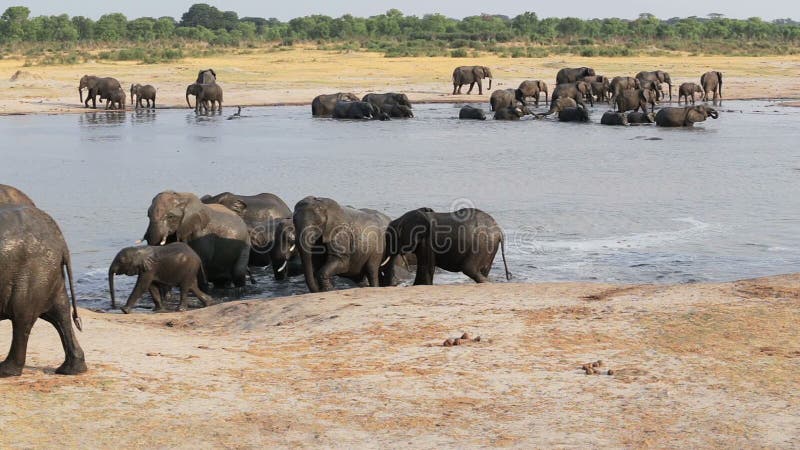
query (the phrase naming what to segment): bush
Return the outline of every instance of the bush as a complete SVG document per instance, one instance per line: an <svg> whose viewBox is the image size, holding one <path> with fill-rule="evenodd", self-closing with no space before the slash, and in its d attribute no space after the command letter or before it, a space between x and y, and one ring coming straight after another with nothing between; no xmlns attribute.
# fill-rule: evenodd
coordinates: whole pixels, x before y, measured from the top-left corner
<svg viewBox="0 0 800 450"><path fill-rule="evenodd" d="M460 48L451 51L450 56L453 58L464 58L468 56L467 52L464 48Z"/></svg>

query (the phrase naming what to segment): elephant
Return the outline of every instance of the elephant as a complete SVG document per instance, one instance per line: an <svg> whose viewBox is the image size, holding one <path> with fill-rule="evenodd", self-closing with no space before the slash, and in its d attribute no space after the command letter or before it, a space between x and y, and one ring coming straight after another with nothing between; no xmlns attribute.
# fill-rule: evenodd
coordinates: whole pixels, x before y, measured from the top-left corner
<svg viewBox="0 0 800 450"><path fill-rule="evenodd" d="M603 115L601 119L601 124L606 125L628 125L629 123L626 115L623 113L611 111L606 111Z"/></svg>
<svg viewBox="0 0 800 450"><path fill-rule="evenodd" d="M461 94L461 89L463 85L468 84L470 85L467 95L471 94L474 86L477 83L479 90L479 95L482 95L482 79L487 78L489 79L488 90L491 90L493 77L490 68L483 66L460 66L455 69L452 76L453 86L454 86L452 95Z"/></svg>
<svg viewBox="0 0 800 450"><path fill-rule="evenodd" d="M372 103L360 101L356 102L346 101L338 101L335 106L332 117L338 119L387 119L389 115L386 115L376 108Z"/></svg>
<svg viewBox="0 0 800 450"><path fill-rule="evenodd" d="M390 104L395 104L411 108L412 106L410 101L406 94L398 93L389 93L379 94L371 93L364 96L360 101L370 103L379 111L384 109L384 107Z"/></svg>
<svg viewBox="0 0 800 450"><path fill-rule="evenodd" d="M414 116L412 109L410 107L403 105L386 103L382 108L382 112L390 117L395 118L413 118Z"/></svg>
<svg viewBox="0 0 800 450"><path fill-rule="evenodd" d="M593 68L585 67L581 67L579 68L563 68L559 70L556 76L556 84L574 83L588 76L594 76L597 74Z"/></svg>
<svg viewBox="0 0 800 450"><path fill-rule="evenodd" d="M12 186L8 185L0 184L0 206L9 205L24 205L32 207L35 207L34 202L22 191Z"/></svg>
<svg viewBox="0 0 800 450"><path fill-rule="evenodd" d="M177 311L185 311L188 307L188 293L192 292L206 307L214 303L212 298L200 290L198 283L206 286L206 282L201 260L194 250L184 242L175 242L160 246L125 247L114 258L109 268L108 277L111 307L116 309L114 281L114 275L138 276L136 284L125 305L120 308L124 313L129 314L144 293L149 291L154 301L154 311L163 311L162 294L177 286L180 290L180 303Z"/></svg>
<svg viewBox="0 0 800 450"><path fill-rule="evenodd" d="M96 109L96 97L107 98L110 93L122 88L120 82L114 78L106 77L100 77L89 75L84 75L79 82L79 95L81 102L83 102L86 108L90 107L88 105L90 98L92 101L92 108ZM83 89L87 89L87 96L85 102L83 98Z"/></svg>
<svg viewBox="0 0 800 450"><path fill-rule="evenodd" d="M389 221L387 216L372 210L360 210L340 205L332 199L309 196L299 201L294 208L293 221L298 237L297 249L301 258L305 279L310 292L327 291L333 289L332 277L336 275L349 278L357 283L362 282L365 278L369 286L376 287L380 286L380 273L381 259L384 253L384 234Z"/></svg>
<svg viewBox="0 0 800 450"><path fill-rule="evenodd" d="M590 86L586 83L582 81L580 82L561 84L557 85L552 94L551 99L565 97L574 99L578 105L585 107L584 99L588 99L586 95L590 93ZM594 106L592 96L588 95L588 97L591 106Z"/></svg>
<svg viewBox="0 0 800 450"><path fill-rule="evenodd" d="M673 101L672 100L672 84L671 79L669 73L659 70L654 71L641 71L634 77L642 81L648 80L652 81L656 81L659 83L664 83L668 85L669 95L669 102Z"/></svg>
<svg viewBox="0 0 800 450"><path fill-rule="evenodd" d="M494 120L510 120L514 121L519 120L524 116L528 114L532 114L530 110L525 106L511 106L513 107L508 107L497 110L494 115Z"/></svg>
<svg viewBox="0 0 800 450"><path fill-rule="evenodd" d="M216 204L206 205L194 194L164 191L154 197L148 210L149 225L143 238L148 244L162 246L169 242L185 242L197 253L201 260L207 280L222 288L232 281L236 288L241 288L245 285L250 249L250 237L247 227L241 217L224 206Z"/></svg>
<svg viewBox="0 0 800 450"><path fill-rule="evenodd" d="M417 269L414 285L432 285L436 267L452 272L462 272L479 284L489 281L488 276L499 246L503 258L506 279L510 280L511 276L508 270L504 250L504 233L492 217L479 209L465 208L452 212L438 213L429 208L420 208L407 212L387 225L385 236L385 249L383 266L386 267L385 280L392 280L395 268L394 260L404 254L413 253L417 261Z"/></svg>
<svg viewBox="0 0 800 450"><path fill-rule="evenodd" d="M221 86L215 83L207 84L201 84L195 83L186 87L186 97L187 105L192 108L189 98L189 95L195 95L196 99L196 103L194 107L196 113L200 113L201 107L205 112L214 111L214 105L216 101L218 113L222 111L223 93Z"/></svg>
<svg viewBox="0 0 800 450"><path fill-rule="evenodd" d="M123 89L121 87L118 89L110 92L106 94L106 96L101 95L101 100L104 99L106 100L106 110L113 109L124 110L125 108L126 95Z"/></svg>
<svg viewBox="0 0 800 450"><path fill-rule="evenodd" d="M216 74L214 70L210 68L208 69L202 70L198 72L198 76L195 83L200 84L212 84L216 82Z"/></svg>
<svg viewBox="0 0 800 450"><path fill-rule="evenodd" d="M594 95L595 95L598 102L607 102L609 98L609 93L610 85L607 79L605 82L593 81L590 82L591 90Z"/></svg>
<svg viewBox="0 0 800 450"><path fill-rule="evenodd" d="M678 104L680 104L682 99L685 99L685 103L688 104L690 99L693 106L695 103L695 93L700 93L702 99L704 92L701 86L695 83L687 82L683 83L679 86L679 93Z"/></svg>
<svg viewBox="0 0 800 450"><path fill-rule="evenodd" d="M485 120L486 120L486 116L484 111L480 108L477 108L469 105L465 105L460 109L459 114L459 119Z"/></svg>
<svg viewBox="0 0 800 450"><path fill-rule="evenodd" d="M319 95L312 100L312 116L319 117L330 117L332 114L335 106L338 101L349 101L356 102L361 100L353 93L340 92L335 94Z"/></svg>
<svg viewBox="0 0 800 450"><path fill-rule="evenodd" d="M659 103L663 95L661 83L657 80L640 80L641 89L651 89L655 94L655 98Z"/></svg>
<svg viewBox="0 0 800 450"><path fill-rule="evenodd" d="M592 88L591 83L584 81L576 81L575 84L576 89L583 95L584 99L589 101L591 106L594 106L594 95Z"/></svg>
<svg viewBox="0 0 800 450"><path fill-rule="evenodd" d="M650 104L653 112L655 111L656 95L654 91L650 89L628 89L623 91L615 97L615 103L618 112L637 111L640 107L643 113L647 113L647 105Z"/></svg>
<svg viewBox="0 0 800 450"><path fill-rule="evenodd" d="M540 117L559 112L562 108L579 106L586 107L584 102L582 93L578 90L575 83L560 84L554 89L551 98L551 106L548 112L537 114L537 117ZM569 99L573 101L565 100L560 99Z"/></svg>
<svg viewBox="0 0 800 450"><path fill-rule="evenodd" d="M291 216L291 211L284 201L276 195L271 193L262 193L251 196L239 195L228 192L224 192L213 196L205 194L200 200L205 204L220 204L234 212L242 218L249 231L251 243L251 249L248 262L249 266L265 267L271 264L269 253L273 239L272 233L265 229L265 224L273 219Z"/></svg>
<svg viewBox="0 0 800 450"><path fill-rule="evenodd" d="M490 103L492 111L516 106L516 103L519 102L525 105L524 96L523 92L519 89L505 89L503 90L498 90L492 93L490 97Z"/></svg>
<svg viewBox="0 0 800 450"><path fill-rule="evenodd" d="M143 101L146 101L147 107L155 109L156 92L157 92L156 88L151 85L142 85L137 83L131 85L130 92L131 103L134 107L134 109L140 108L144 108Z"/></svg>
<svg viewBox="0 0 800 450"><path fill-rule="evenodd" d="M625 77L617 76L612 79L610 83L610 91L612 95L609 101L611 104L615 103L616 97L626 90L639 89L641 88L641 82L639 79L632 77Z"/></svg>
<svg viewBox="0 0 800 450"><path fill-rule="evenodd" d="M648 113L642 112L638 112L634 111L627 114L627 119L628 123L632 125L645 124L650 124L655 123L655 114L652 112Z"/></svg>
<svg viewBox="0 0 800 450"><path fill-rule="evenodd" d="M296 244L296 234L293 220L291 215L287 217L271 219L266 222L267 233L273 237L269 248L269 257L272 263L273 272L276 280L284 280L289 277L303 274L302 266Z"/></svg>
<svg viewBox="0 0 800 450"><path fill-rule="evenodd" d="M700 84L702 85L704 92L702 100L706 102L708 101L709 93L713 94L713 103L717 105L718 99L721 104L722 96L722 88L723 82L722 77L722 73L717 71L710 71L703 74L700 79Z"/></svg>
<svg viewBox="0 0 800 450"><path fill-rule="evenodd" d="M655 117L656 125L663 127L691 127L695 123L705 121L707 117L718 118L718 112L714 109L708 106L700 105L698 106L674 107L669 107L659 110Z"/></svg>
<svg viewBox="0 0 800 450"><path fill-rule="evenodd" d="M539 113L535 115L536 119L555 113L559 112L567 108L573 108L578 106L578 103L573 98L567 97L553 97L551 100L551 106L549 111L544 113Z"/></svg>
<svg viewBox="0 0 800 450"><path fill-rule="evenodd" d="M68 248L60 229L50 215L35 207L23 204L0 204L0 296L0 321L8 319L12 321L12 337L10 349L5 360L0 363L0 377L20 376L26 360L28 338L35 321L40 317L53 325L59 334L65 354L64 363L56 370L56 374L73 375L87 371L84 354L73 331L70 315L78 330L83 330L77 308L70 255ZM68 284L71 296L71 306L67 291Z"/></svg>
<svg viewBox="0 0 800 450"><path fill-rule="evenodd" d="M534 97L535 107L539 107L539 98L541 93L543 92L545 97L545 104L548 104L548 86L544 81L538 80L526 80L519 85L518 90L522 92L523 98Z"/></svg>
<svg viewBox="0 0 800 450"><path fill-rule="evenodd" d="M558 112L558 120L562 122L589 122L589 114L585 107L579 107L570 108L566 108Z"/></svg>

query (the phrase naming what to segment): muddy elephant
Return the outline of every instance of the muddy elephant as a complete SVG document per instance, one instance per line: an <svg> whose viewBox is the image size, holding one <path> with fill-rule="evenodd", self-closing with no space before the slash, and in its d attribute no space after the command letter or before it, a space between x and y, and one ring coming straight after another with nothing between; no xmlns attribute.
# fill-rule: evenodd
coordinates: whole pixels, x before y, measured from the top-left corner
<svg viewBox="0 0 800 450"><path fill-rule="evenodd" d="M648 113L644 112L639 112L636 111L627 113L627 119L628 123L632 125L645 124L650 124L655 123L655 114L652 112Z"/></svg>
<svg viewBox="0 0 800 450"><path fill-rule="evenodd" d="M386 268L384 276L387 281L392 279L396 260L401 254L415 254L417 267L414 285L432 285L436 267L452 272L461 272L479 283L489 282L488 278L497 250L501 250L507 279L511 278L505 259L504 248L504 233L494 219L488 214L478 209L468 208L446 213L438 213L429 208L421 208L407 212L388 224L385 234L385 250L383 264Z"/></svg>
<svg viewBox="0 0 800 450"><path fill-rule="evenodd" d="M293 221L297 235L297 247L302 263L305 279L310 292L327 291L333 289L332 276L338 276L348 278L359 284L365 279L369 286L376 287L380 285L380 268L385 246L384 234L389 221L387 216L372 210L361 210L339 205L336 201L328 198L306 197L297 203L294 208Z"/></svg>
<svg viewBox="0 0 800 450"><path fill-rule="evenodd" d="M376 93L367 94L360 100L363 102L367 102L373 105L378 110L384 110L388 105L394 104L407 107L412 109L412 105L406 94L389 92L391 93L376 94Z"/></svg>
<svg viewBox="0 0 800 450"><path fill-rule="evenodd" d="M495 111L494 118L496 120L506 120L515 121L519 120L524 116L533 113L525 106L521 106L516 106L506 107Z"/></svg>
<svg viewBox="0 0 800 450"><path fill-rule="evenodd" d="M518 88L522 93L524 98L533 97L535 107L539 107L539 98L541 93L544 93L544 101L546 105L548 102L548 87L545 81L538 80L526 80L521 83Z"/></svg>
<svg viewBox="0 0 800 450"><path fill-rule="evenodd" d="M474 86L477 83L479 90L479 95L482 95L482 81L484 78L488 78L489 82L487 90L491 90L493 77L490 68L483 66L461 66L454 69L452 76L453 87L453 91L452 95L461 94L461 89L463 85L468 84L470 85L467 95L471 94Z"/></svg>
<svg viewBox="0 0 800 450"><path fill-rule="evenodd" d="M23 205L35 207L34 202L22 191L12 186L8 185L0 184L0 206L9 205Z"/></svg>
<svg viewBox="0 0 800 450"><path fill-rule="evenodd" d="M155 109L156 105L156 95L157 91L155 87L151 85L142 85L137 83L131 85L130 92L131 105L133 105L134 109L141 108L145 108L144 103L146 100L146 107L149 108Z"/></svg>
<svg viewBox="0 0 800 450"><path fill-rule="evenodd" d="M491 110L494 111L516 106L517 102L519 102L524 105L524 93L519 89L505 89L501 90L497 90L491 94L490 99Z"/></svg>
<svg viewBox="0 0 800 450"><path fill-rule="evenodd" d="M120 87L119 89L109 92L105 96L101 95L100 98L101 100L106 99L106 110L112 109L117 110L124 110L126 101L126 95L123 89Z"/></svg>
<svg viewBox="0 0 800 450"><path fill-rule="evenodd" d="M175 286L180 288L180 303L177 311L185 311L188 307L188 293L192 293L206 306L215 303L213 299L202 291L198 286L206 284L201 260L194 250L185 243L174 242L163 246L141 246L124 248L114 258L109 268L108 279L112 308L116 308L114 280L115 275L138 276L136 283L125 305L120 308L125 314L129 314L144 293L149 292L154 300L154 311L163 311L162 296Z"/></svg>
<svg viewBox="0 0 800 450"><path fill-rule="evenodd" d="M659 70L654 71L642 71L636 74L635 78L641 81L654 81L659 83L668 84L669 102L673 101L672 100L672 82L669 73ZM661 92L659 92L659 99L661 96Z"/></svg>
<svg viewBox="0 0 800 450"><path fill-rule="evenodd" d="M624 126L629 124L627 117L624 113L611 111L606 111L601 118L601 125L619 125Z"/></svg>
<svg viewBox="0 0 800 450"><path fill-rule="evenodd" d="M338 92L340 93L319 95L312 100L312 116L319 117L328 117L332 115L335 106L338 101L347 101L356 102L361 100L353 93Z"/></svg>
<svg viewBox="0 0 800 450"><path fill-rule="evenodd" d="M620 92L615 98L615 102L614 103L618 112L635 111L641 108L642 112L647 113L647 104L651 104L651 110L655 112L656 96L655 91L648 89L627 89Z"/></svg>
<svg viewBox="0 0 800 450"><path fill-rule="evenodd" d="M717 71L710 71L703 74L699 80L704 92L702 100L707 102L709 99L709 94L712 94L713 103L721 102L722 98L722 88L723 82L722 77L722 73Z"/></svg>
<svg viewBox="0 0 800 450"><path fill-rule="evenodd" d="M223 94L222 87L215 83L203 84L195 83L186 87L186 97L187 105L191 108L193 108L189 99L189 95L194 95L196 98L196 102L194 108L196 113L214 111L216 102L216 111L222 112Z"/></svg>
<svg viewBox="0 0 800 450"><path fill-rule="evenodd" d="M383 105L381 109L382 112L392 118L413 118L414 116L412 109L408 106L396 104L387 104L389 103Z"/></svg>
<svg viewBox="0 0 800 450"><path fill-rule="evenodd" d="M52 324L59 334L65 354L64 363L56 370L56 374L73 375L88 371L84 355L72 327L72 321L78 329L82 329L76 303L73 274L69 250L59 227L49 215L37 208L23 204L2 204L0 208L0 296L0 320L11 320L12 326L11 346L6 359L0 363L0 377L20 376L25 364L29 334L36 320L40 318ZM71 306L67 291L67 284L71 294Z"/></svg>
<svg viewBox="0 0 800 450"><path fill-rule="evenodd" d="M357 119L361 120L366 119L388 119L388 116L373 105L372 103L360 101L356 102L346 101L338 101L335 106L332 117L336 119Z"/></svg>
<svg viewBox="0 0 800 450"><path fill-rule="evenodd" d="M691 127L695 123L705 121L708 116L714 119L718 119L718 112L714 109L708 106L700 105L698 106L674 107L669 107L659 110L655 117L656 125L663 127Z"/></svg>
<svg viewBox="0 0 800 450"><path fill-rule="evenodd" d="M464 105L459 111L459 119L466 120L486 120L486 115L483 109L474 107L469 105Z"/></svg>
<svg viewBox="0 0 800 450"><path fill-rule="evenodd" d="M80 79L78 88L80 100L84 104L87 109L90 98L92 102L92 108L96 108L96 97L107 98L110 94L118 89L122 89L120 82L114 78L108 77L99 77L91 75L85 75ZM87 88L87 94L85 102L83 98L83 90Z"/></svg>
<svg viewBox="0 0 800 450"><path fill-rule="evenodd" d="M264 267L269 266L271 262L269 255L269 251L272 245L273 237L271 232L264 227L269 220L291 216L291 211L284 201L276 195L271 193L265 193L249 196L224 192L213 196L205 194L200 200L205 204L219 204L226 207L241 217L250 232L251 248L248 262L249 266Z"/></svg>
<svg viewBox="0 0 800 450"><path fill-rule="evenodd" d="M556 84L574 83L588 76L594 76L597 74L593 68L585 67L580 67L578 68L563 68L558 71L556 77Z"/></svg>
<svg viewBox="0 0 800 450"><path fill-rule="evenodd" d="M558 120L561 122L589 122L589 114L586 108L578 106L580 107L575 107L565 108L558 112Z"/></svg>
<svg viewBox="0 0 800 450"><path fill-rule="evenodd" d="M297 248L297 236L295 230L293 219L290 215L289 217L271 219L266 222L266 227L267 233L271 235L272 239L269 250L269 257L271 261L275 280L283 280L298 275L303 275L302 265Z"/></svg>
<svg viewBox="0 0 800 450"><path fill-rule="evenodd" d="M148 210L149 225L143 238L148 244L162 246L170 242L185 242L196 252L201 259L207 280L213 283L217 287L226 287L231 281L236 288L241 288L245 285L250 249L250 239L248 229L241 217L224 206L216 204L205 205L194 194L164 191L154 197Z"/></svg>
<svg viewBox="0 0 800 450"><path fill-rule="evenodd" d="M681 104L682 99L685 99L684 103L688 104L691 99L691 105L695 105L695 93L701 94L701 99L704 93L704 92L701 86L695 83L689 82L680 84L679 89L678 104Z"/></svg>

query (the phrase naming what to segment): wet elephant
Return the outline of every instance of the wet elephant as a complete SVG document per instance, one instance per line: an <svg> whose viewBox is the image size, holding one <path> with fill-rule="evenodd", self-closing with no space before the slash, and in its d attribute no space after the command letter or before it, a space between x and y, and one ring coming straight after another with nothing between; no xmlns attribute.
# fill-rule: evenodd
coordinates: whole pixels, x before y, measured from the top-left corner
<svg viewBox="0 0 800 450"><path fill-rule="evenodd" d="M347 101L356 102L361 100L355 94L341 92L334 94L319 95L312 100L312 116L319 117L328 117L332 115L335 106L338 101Z"/></svg>
<svg viewBox="0 0 800 450"><path fill-rule="evenodd" d="M675 107L669 107L659 110L655 117L656 125L663 127L691 127L695 123L705 121L708 116L714 119L718 119L718 112L714 109L710 107L702 105L697 106Z"/></svg>

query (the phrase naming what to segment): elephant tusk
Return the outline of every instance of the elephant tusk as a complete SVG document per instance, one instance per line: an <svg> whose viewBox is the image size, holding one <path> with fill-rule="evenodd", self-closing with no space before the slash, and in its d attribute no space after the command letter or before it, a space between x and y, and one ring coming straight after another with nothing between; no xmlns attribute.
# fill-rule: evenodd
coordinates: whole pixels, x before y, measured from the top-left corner
<svg viewBox="0 0 800 450"><path fill-rule="evenodd" d="M142 243L144 241L141 239L137 240L133 243L136 245L138 245Z"/></svg>
<svg viewBox="0 0 800 450"><path fill-rule="evenodd" d="M380 267L384 267L388 263L391 258L391 256L387 256L385 260L380 264Z"/></svg>
<svg viewBox="0 0 800 450"><path fill-rule="evenodd" d="M159 245L162 246L164 246L166 243L167 239L166 235L162 240Z"/></svg>
<svg viewBox="0 0 800 450"><path fill-rule="evenodd" d="M283 272L286 268L288 264L288 260L282 264L280 268L278 268L278 272Z"/></svg>
<svg viewBox="0 0 800 450"><path fill-rule="evenodd" d="M296 247L296 245L294 244L290 247L289 252L291 253L292 251L293 253Z"/></svg>

